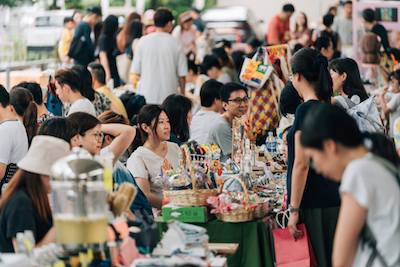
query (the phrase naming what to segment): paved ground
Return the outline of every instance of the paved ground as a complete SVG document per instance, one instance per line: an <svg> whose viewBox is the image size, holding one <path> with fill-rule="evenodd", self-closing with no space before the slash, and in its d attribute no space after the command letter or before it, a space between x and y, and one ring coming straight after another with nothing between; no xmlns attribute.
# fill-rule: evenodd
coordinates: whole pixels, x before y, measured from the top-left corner
<svg viewBox="0 0 400 267"><path fill-rule="evenodd" d="M39 69L28 69L30 70L15 71L11 72L10 79L10 87L12 87L21 82L26 81L32 81L40 83L42 87L46 87L48 79L47 75L43 74L43 72ZM6 73L4 72L0 72L0 83L4 86L6 86Z"/></svg>

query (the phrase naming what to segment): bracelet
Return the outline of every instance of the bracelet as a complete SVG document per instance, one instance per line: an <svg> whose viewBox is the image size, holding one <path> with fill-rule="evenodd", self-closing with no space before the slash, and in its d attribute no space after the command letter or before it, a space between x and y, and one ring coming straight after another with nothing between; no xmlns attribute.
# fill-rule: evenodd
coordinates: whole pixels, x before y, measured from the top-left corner
<svg viewBox="0 0 400 267"><path fill-rule="evenodd" d="M299 213L300 212L300 208L295 208L291 205L289 205L289 212L292 213Z"/></svg>

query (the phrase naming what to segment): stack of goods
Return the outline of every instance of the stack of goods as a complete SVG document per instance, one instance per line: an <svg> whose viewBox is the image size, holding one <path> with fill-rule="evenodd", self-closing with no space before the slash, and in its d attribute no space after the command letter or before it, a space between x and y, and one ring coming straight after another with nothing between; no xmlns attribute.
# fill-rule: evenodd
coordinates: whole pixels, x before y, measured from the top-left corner
<svg viewBox="0 0 400 267"><path fill-rule="evenodd" d="M177 170L170 170L164 173L163 177L163 181L165 196L171 203L180 206L206 206L206 200L208 196L217 194L217 189L221 174L222 174L222 168L220 162L221 149L216 145L200 145L195 142L190 142L181 146L181 159L180 168Z"/></svg>
<svg viewBox="0 0 400 267"><path fill-rule="evenodd" d="M256 157L257 161L264 162L268 168L272 173L282 173L287 171L287 166L283 155L278 153L272 154L265 150L266 149L262 146L258 149Z"/></svg>
<svg viewBox="0 0 400 267"><path fill-rule="evenodd" d="M210 266L210 262L212 262L216 259L212 253L209 252L208 243L209 238L205 229L201 227L196 226L179 222L173 222L169 224L169 230L164 234L163 238L152 254L152 258L140 259L136 260L133 266L141 267L156 266L164 266L162 267L171 266Z"/></svg>
<svg viewBox="0 0 400 267"><path fill-rule="evenodd" d="M199 257L206 257L208 253L208 237L206 229L198 226L192 225L176 221L170 223L168 230L163 236L163 238L157 247L154 249L153 254L155 256L169 256L180 253L193 255Z"/></svg>
<svg viewBox="0 0 400 267"><path fill-rule="evenodd" d="M255 218L262 218L269 212L269 204L268 199L259 197L257 194L250 192L244 184L239 178L234 177L229 179L225 180L224 184L219 195L214 197L209 197L208 202L212 208L211 213L215 214L219 220L227 222L244 222L253 220Z"/></svg>
<svg viewBox="0 0 400 267"><path fill-rule="evenodd" d="M286 185L286 173L279 173L271 174L271 172L269 176L260 177L256 182L255 180L253 190L260 198L268 199L271 209L271 211L275 212L279 212L284 206L285 191Z"/></svg>

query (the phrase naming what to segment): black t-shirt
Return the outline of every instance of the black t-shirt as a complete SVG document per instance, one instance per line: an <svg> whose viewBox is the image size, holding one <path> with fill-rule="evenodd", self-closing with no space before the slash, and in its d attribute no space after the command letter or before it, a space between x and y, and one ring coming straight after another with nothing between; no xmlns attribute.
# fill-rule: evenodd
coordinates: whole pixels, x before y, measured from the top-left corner
<svg viewBox="0 0 400 267"><path fill-rule="evenodd" d="M52 226L52 218L48 221L44 221L39 218L38 214L33 205L31 200L27 194L23 189L18 189L13 195L0 213L0 251L3 253L13 253L14 251L12 240L18 232L22 232L26 230L31 230L34 234L35 239L37 243L41 241L50 229Z"/></svg>
<svg viewBox="0 0 400 267"><path fill-rule="evenodd" d="M384 26L378 23L376 24L375 24L371 30L371 31L380 37L381 43L385 51L388 52L388 50L390 47L389 43L387 30L386 30Z"/></svg>
<svg viewBox="0 0 400 267"><path fill-rule="evenodd" d="M101 34L99 38L99 44L98 42L100 52L105 52L107 55L108 62L111 74L112 79L113 77L114 83L114 87L116 87L120 86L120 78L118 72L116 61L116 57L118 53L115 37L110 37L104 34Z"/></svg>
<svg viewBox="0 0 400 267"><path fill-rule="evenodd" d="M303 208L321 208L336 207L340 205L339 186L340 185L327 179L316 173L314 169L310 167L308 173L307 180L300 207ZM288 150L288 166L287 181L288 201L290 204L291 190L291 179L293 170L293 166L295 158L295 133L300 130L308 111L318 105L320 101L314 100L306 101L298 107L296 111L294 124L289 131L287 136Z"/></svg>
<svg viewBox="0 0 400 267"><path fill-rule="evenodd" d="M95 49L94 44L91 38L91 34L92 30L91 26L86 22L83 21L79 23L75 29L74 38L73 43L74 41L75 43L76 39L80 39L82 42L82 46L79 48L83 51L79 51L79 56L76 58L74 58L74 62L79 65L86 66L95 59L94 56Z"/></svg>

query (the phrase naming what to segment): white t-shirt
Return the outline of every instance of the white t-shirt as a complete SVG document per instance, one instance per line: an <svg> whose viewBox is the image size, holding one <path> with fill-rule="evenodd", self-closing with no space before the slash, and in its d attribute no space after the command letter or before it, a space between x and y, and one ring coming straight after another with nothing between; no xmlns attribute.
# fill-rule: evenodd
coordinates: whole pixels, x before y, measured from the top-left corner
<svg viewBox="0 0 400 267"><path fill-rule="evenodd" d="M140 39L136 50L132 66L132 72L140 75L140 80L138 86L138 93L144 96L148 104L161 104L168 95L176 93L179 85L178 80L179 77L185 77L187 74L187 61L183 51L182 45L170 34L161 32L155 32L157 33L152 33Z"/></svg>
<svg viewBox="0 0 400 267"><path fill-rule="evenodd" d="M26 154L28 150L28 139L26 131L24 125L20 121L16 120L9 120L0 123L0 163L7 165L12 163L17 164Z"/></svg>
<svg viewBox="0 0 400 267"><path fill-rule="evenodd" d="M367 223L374 235L377 241L377 248L389 266L400 266L400 187L395 178L383 165L373 159L372 154L368 154L362 158L353 161L347 166L343 175L339 191L349 193L360 205L368 210L367 217ZM353 264L354 267L365 266L371 253L367 246L362 247L360 242L355 260ZM372 267L381 267L377 259Z"/></svg>
<svg viewBox="0 0 400 267"><path fill-rule="evenodd" d="M69 111L67 115L68 116L71 114L78 112L83 112L87 113L96 117L96 112L93 104L86 98L82 98L84 99L79 99L72 103L69 109Z"/></svg>
<svg viewBox="0 0 400 267"><path fill-rule="evenodd" d="M391 110L389 115L390 131L389 135L392 136L393 136L394 125L394 121L398 118L400 117L400 93L394 93L396 94L391 94L387 97L390 97L390 99L388 103L387 102L387 107Z"/></svg>
<svg viewBox="0 0 400 267"><path fill-rule="evenodd" d="M127 167L131 173L135 178L139 178L148 179L150 183L150 191L156 194L160 197L162 197L162 184L156 178L160 177L161 171L161 167L163 163L164 159L147 148L142 146L135 150L127 161ZM167 153L165 159L170 163L173 168L179 167L180 152L180 148L175 143L167 142Z"/></svg>

